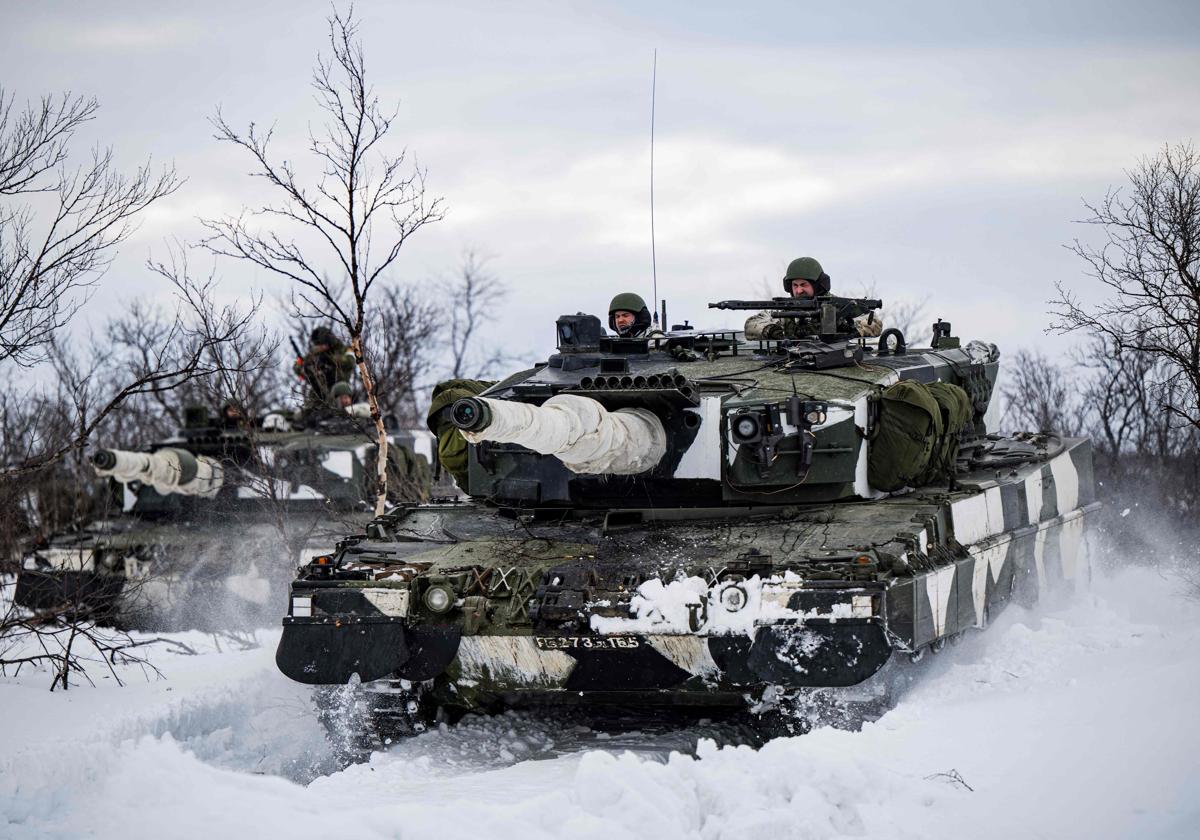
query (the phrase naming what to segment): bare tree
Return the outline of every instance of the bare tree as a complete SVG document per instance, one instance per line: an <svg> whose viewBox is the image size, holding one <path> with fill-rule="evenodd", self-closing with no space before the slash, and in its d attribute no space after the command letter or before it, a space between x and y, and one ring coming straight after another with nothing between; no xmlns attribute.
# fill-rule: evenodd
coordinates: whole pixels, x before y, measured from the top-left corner
<svg viewBox="0 0 1200 840"><path fill-rule="evenodd" d="M927 313L930 297L927 295L919 300L907 299L899 299L894 303L885 307L882 314L885 328L897 328L904 334L907 343L915 346L932 337L932 331Z"/></svg>
<svg viewBox="0 0 1200 840"><path fill-rule="evenodd" d="M248 415L258 415L282 399L284 389L278 357L279 338L273 331L247 317L242 317L237 309L216 307L212 302L218 279L214 269L201 280L191 275L187 248L176 242L169 250L166 261L152 260L147 264L151 270L170 282L187 311L191 312L195 321L195 332L203 336L225 336L224 341L209 341L204 344L202 364L209 375L195 378L188 383L196 402L217 408L223 402L236 401ZM247 306L249 314L257 313L261 307L261 296L254 295ZM143 355L138 375L148 369ZM230 329L237 320L238 329Z"/></svg>
<svg viewBox="0 0 1200 840"><path fill-rule="evenodd" d="M1147 361L1161 366L1164 388L1160 389L1159 409L1196 428L1200 428L1200 156L1191 145L1165 146L1156 156L1144 158L1127 174L1129 190L1111 189L1098 205L1084 204L1091 215L1082 222L1100 227L1105 237L1099 248L1076 240L1071 249L1087 263L1091 276L1104 287L1111 297L1095 306L1084 302L1060 282L1057 297L1052 303L1053 328L1061 332L1082 331L1101 338L1114 353L1147 354Z"/></svg>
<svg viewBox="0 0 1200 840"><path fill-rule="evenodd" d="M138 396L157 397L200 379L221 374L231 362L220 349L238 340L256 316L256 305L244 311L235 306L216 306L212 301L212 279L200 283L181 276L175 285L181 308L163 334L164 343L148 350L146 366L127 380L111 385L111 361L106 342L93 346L85 356L74 356L63 341L52 342L48 347L62 403L71 413L70 433L56 439L36 435L18 443L10 461L0 465L0 482L28 476L85 447L95 431L125 402Z"/></svg>
<svg viewBox="0 0 1200 840"><path fill-rule="evenodd" d="M899 329L905 337L907 344L915 346L924 338L932 337L932 328L927 322L927 312L930 296L926 295L919 299L905 298L892 299L885 294L883 298L885 306L880 313L884 328L892 328ZM857 291L857 296L865 298L877 298L879 294L877 283L873 280L868 283L861 283Z"/></svg>
<svg viewBox="0 0 1200 840"><path fill-rule="evenodd" d="M7 607L0 614L0 674L17 673L24 667L49 667L51 672L50 690L69 690L73 680L83 679L93 684L88 672L88 664L102 664L117 683L123 685L117 665L139 664L146 674L161 676L160 672L139 650L155 643L168 642L187 652L195 652L183 644L164 639L135 639L126 631L101 627L81 617L72 616L62 610L32 612L23 610L8 599ZM1 587L12 587L12 582L0 582Z"/></svg>
<svg viewBox="0 0 1200 840"><path fill-rule="evenodd" d="M23 542L33 534L42 534L68 527L90 515L96 500L94 483L79 480L76 459L68 458L62 462L22 475L19 481L0 481L0 573L7 568L15 572ZM31 451L59 445L73 434L76 415L65 391L55 376L54 387L34 389L14 377L9 377L0 388L0 464L10 465L20 462Z"/></svg>
<svg viewBox="0 0 1200 840"><path fill-rule="evenodd" d="M438 307L423 298L412 288L384 287L381 291L380 305L374 309L365 347L368 363L374 375L378 401L383 409L403 419L406 425L415 425L419 414L418 394L427 389L429 378L440 343L441 316Z"/></svg>
<svg viewBox="0 0 1200 840"><path fill-rule="evenodd" d="M203 243L216 254L242 259L293 282L295 303L302 316L337 322L346 329L376 429L378 443L376 512L382 513L386 505L387 437L364 339L370 321L368 303L371 290L394 263L408 239L422 227L441 218L440 199L426 199L425 170L408 166L406 149L393 156L384 151L397 111L384 112L367 78L365 60L352 11L345 16L335 11L329 19L329 56L318 56L312 80L316 101L326 120L320 130L309 130L308 149L321 173L306 182L290 161L273 156L271 145L273 130L262 131L252 122L244 133L232 128L219 111L213 122L219 139L245 150L255 162L252 174L268 183L279 201L229 218L203 221L209 233ZM300 245L298 234L318 244Z"/></svg>
<svg viewBox="0 0 1200 840"><path fill-rule="evenodd" d="M464 253L457 277L449 285L447 295L447 307L449 311L451 370L451 378L484 378L494 373L508 358L502 350L481 351L478 347L481 329L495 314L496 308L507 295L507 285L485 270L487 260L471 249Z"/></svg>
<svg viewBox="0 0 1200 840"><path fill-rule="evenodd" d="M0 196L43 191L47 188L41 181L42 177L64 163L68 157L68 142L77 128L94 117L99 105L94 98L86 98L65 93L58 97L44 96L35 104L28 104L19 111L14 110L16 95L0 87Z"/></svg>
<svg viewBox="0 0 1200 840"><path fill-rule="evenodd" d="M65 94L15 108L15 95L0 88L0 195L8 201L0 207L0 361L28 367L44 359L49 344L87 298L87 294L114 257L116 247L135 230L134 220L150 205L175 191L181 183L171 167L155 174L148 161L130 177L115 171L112 150L93 149L87 162L72 168L69 144L76 130L94 116L98 107L95 100Z"/></svg>
<svg viewBox="0 0 1200 840"><path fill-rule="evenodd" d="M1021 431L1053 432L1068 435L1078 432L1081 424L1077 392L1064 369L1039 353L1019 349L1005 369L1008 380L1001 389L1001 395L1004 400L1006 420L1009 426Z"/></svg>

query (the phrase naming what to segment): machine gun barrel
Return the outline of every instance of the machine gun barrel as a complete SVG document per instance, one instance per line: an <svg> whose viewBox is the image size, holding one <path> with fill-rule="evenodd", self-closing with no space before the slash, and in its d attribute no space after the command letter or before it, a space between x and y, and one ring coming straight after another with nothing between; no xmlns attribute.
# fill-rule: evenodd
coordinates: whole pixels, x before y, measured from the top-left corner
<svg viewBox="0 0 1200 840"><path fill-rule="evenodd" d="M209 497L216 495L224 481L224 470L219 461L205 456L198 456L183 449L165 448L151 453L109 449L98 450L91 458L95 473L101 477L110 477L122 483L139 482L149 485L162 494L176 494Z"/></svg>
<svg viewBox="0 0 1200 840"><path fill-rule="evenodd" d="M765 310L791 308L796 309L809 309L815 311L819 311L814 299L777 298L768 300L744 300L732 299L708 303L708 308L724 310Z"/></svg>
<svg viewBox="0 0 1200 840"><path fill-rule="evenodd" d="M857 310L861 314L871 310L882 308L883 303L881 299L849 298L827 296L815 298L777 298L766 300L743 300L733 299L708 303L709 308L725 310L768 310L777 312L820 313L822 304L833 303L840 311L849 308Z"/></svg>
<svg viewBox="0 0 1200 840"><path fill-rule="evenodd" d="M624 408L610 412L596 400L579 395L561 394L551 398L541 405L482 397L470 397L459 400L451 407L451 420L469 442L514 443L539 453L558 457L568 469L581 474L635 474L648 471L657 465L666 452L666 433L661 421L653 412L642 408Z"/></svg>

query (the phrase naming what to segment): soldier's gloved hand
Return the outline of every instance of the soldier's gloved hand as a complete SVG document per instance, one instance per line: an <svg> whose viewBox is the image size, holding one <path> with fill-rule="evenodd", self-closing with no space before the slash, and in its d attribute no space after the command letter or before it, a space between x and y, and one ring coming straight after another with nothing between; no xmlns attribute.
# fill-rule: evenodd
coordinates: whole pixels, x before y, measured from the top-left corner
<svg viewBox="0 0 1200 840"><path fill-rule="evenodd" d="M866 337L878 337L882 332L882 320L874 316L874 312L859 316L854 319L854 325L859 336Z"/></svg>
<svg viewBox="0 0 1200 840"><path fill-rule="evenodd" d="M762 330L762 337L769 340L782 340L785 336L784 328L781 324L773 323L765 326Z"/></svg>

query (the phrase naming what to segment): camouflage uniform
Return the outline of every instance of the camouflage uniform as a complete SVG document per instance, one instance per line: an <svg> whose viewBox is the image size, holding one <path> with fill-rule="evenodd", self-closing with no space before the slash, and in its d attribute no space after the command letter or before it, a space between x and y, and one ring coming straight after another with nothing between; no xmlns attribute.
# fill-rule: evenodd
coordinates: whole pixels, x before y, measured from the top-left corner
<svg viewBox="0 0 1200 840"><path fill-rule="evenodd" d="M425 458L403 446L394 444L388 446L387 491L388 499L393 502L422 501L427 499L431 485L431 474L429 465Z"/></svg>
<svg viewBox="0 0 1200 840"><path fill-rule="evenodd" d="M800 338L816 335L819 329L809 320L792 318L773 318L769 312L761 312L747 318L744 327L746 338L750 340ZM812 286L817 297L829 294L831 290L831 280L814 257L800 257L791 262L782 280L784 291L789 296L793 296L792 280L807 280ZM847 327L861 336L879 336L882 331L882 321L876 313L870 313L853 318L848 325L839 324L839 328Z"/></svg>
<svg viewBox="0 0 1200 840"><path fill-rule="evenodd" d="M769 312L761 312L749 317L745 323L744 329L747 340L804 338L819 335L818 325L813 322L795 318L773 318ZM848 324L840 324L839 328L847 327L861 336L870 337L881 335L882 329L882 321L877 313L869 313L850 320Z"/></svg>
<svg viewBox="0 0 1200 840"><path fill-rule="evenodd" d="M307 386L304 403L305 411L328 406L334 385L339 382L349 382L353 376L356 368L356 359L327 327L318 327L312 332L311 343L314 347L308 354L294 363L294 372L305 381ZM315 345L324 345L328 348L323 351L316 350Z"/></svg>

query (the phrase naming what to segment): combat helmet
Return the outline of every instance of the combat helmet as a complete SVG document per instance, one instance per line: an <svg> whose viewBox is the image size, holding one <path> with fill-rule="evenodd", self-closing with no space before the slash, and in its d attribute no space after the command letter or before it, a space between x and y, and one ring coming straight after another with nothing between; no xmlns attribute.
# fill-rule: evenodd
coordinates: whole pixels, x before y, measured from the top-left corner
<svg viewBox="0 0 1200 840"><path fill-rule="evenodd" d="M326 345L332 349L341 346L341 342L337 338L333 331L327 327L319 326L312 331L310 338L311 345Z"/></svg>
<svg viewBox="0 0 1200 840"><path fill-rule="evenodd" d="M344 381L339 381L334 384L330 390L330 396L331 400L336 401L337 398L343 395L352 397L353 393L350 385Z"/></svg>
<svg viewBox="0 0 1200 840"><path fill-rule="evenodd" d="M807 280L813 284L815 296L828 294L831 289L831 281L829 276L824 272L820 263L813 257L801 257L791 261L783 278L782 283L785 293L790 296L792 292L791 287L791 281L798 279Z"/></svg>
<svg viewBox="0 0 1200 840"><path fill-rule="evenodd" d="M610 303L608 321L610 329L619 334L636 334L650 329L652 323L650 313L644 300L640 295L632 292L624 292L613 297ZM615 314L619 311L628 311L634 313L635 317L634 324L623 333L615 326Z"/></svg>

